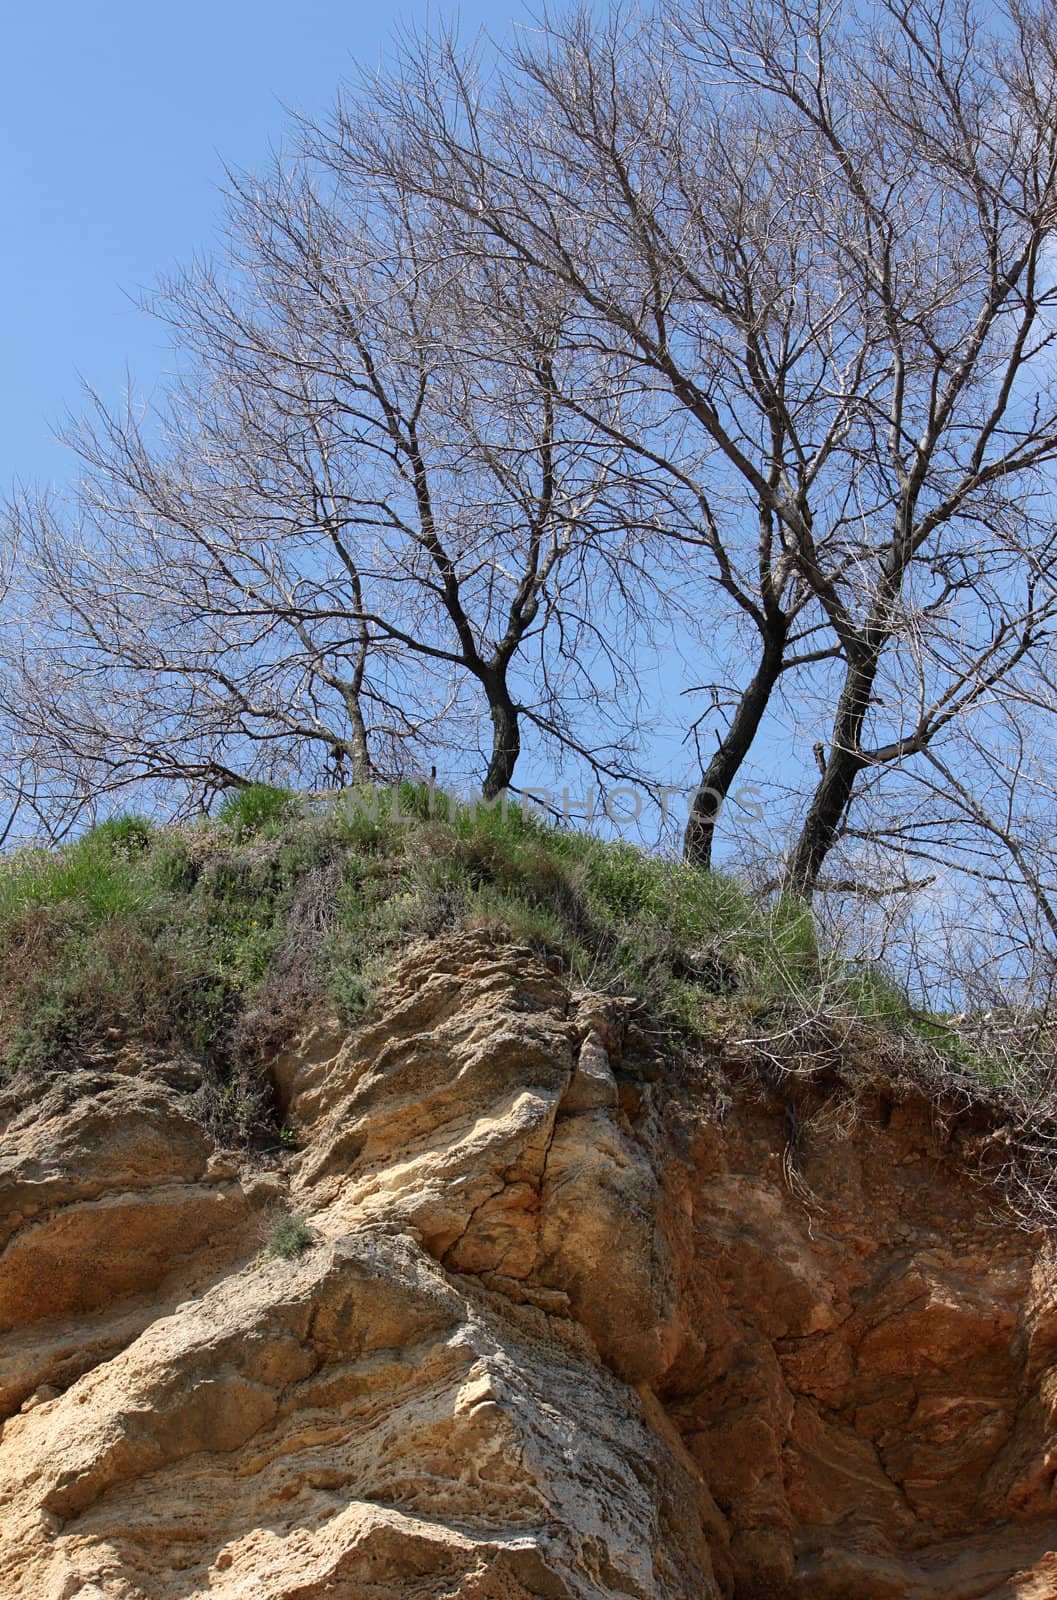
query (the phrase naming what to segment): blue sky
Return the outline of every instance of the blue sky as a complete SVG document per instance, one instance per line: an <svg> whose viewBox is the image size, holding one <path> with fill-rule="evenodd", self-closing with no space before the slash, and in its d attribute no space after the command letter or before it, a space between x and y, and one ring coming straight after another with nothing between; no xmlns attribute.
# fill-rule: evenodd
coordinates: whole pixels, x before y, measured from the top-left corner
<svg viewBox="0 0 1057 1600"><path fill-rule="evenodd" d="M71 472L70 458L52 437L66 410L80 407L80 374L112 402L122 393L127 367L140 389L148 389L167 364L161 330L136 310L132 300L162 272L209 248L217 224L222 161L251 168L281 136L285 104L300 110L321 111L352 64L374 64L398 23L422 19L424 6L397 5L394 0L302 0L297 7L272 0L185 0L165 6L128 0L37 0L0 0L0 213L4 243L0 252L0 480L6 488L13 478L60 481ZM463 31L472 33L485 22L502 32L516 8L487 9L482 0L467 0L457 9Z"/></svg>

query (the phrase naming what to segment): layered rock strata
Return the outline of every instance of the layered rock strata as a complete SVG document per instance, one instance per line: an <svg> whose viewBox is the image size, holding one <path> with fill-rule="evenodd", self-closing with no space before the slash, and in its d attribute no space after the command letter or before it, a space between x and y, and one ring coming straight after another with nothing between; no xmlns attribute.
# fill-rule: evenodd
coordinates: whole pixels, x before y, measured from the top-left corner
<svg viewBox="0 0 1057 1600"><path fill-rule="evenodd" d="M1002 1220L995 1198L968 1180L957 1128L940 1127L927 1101L797 1083L795 1092L736 1092L722 1117L685 1081L677 1088L625 1002L571 993L557 969L481 932L416 947L398 965L377 1012L349 1037L323 1024L275 1064L276 1090L304 1148L270 1172L216 1150L201 1125L194 1065L124 1061L66 1076L23 1107L4 1101L0 1199L0 1598L9 1600L721 1600L1052 1600L1057 1593L1057 1260L1048 1242ZM262 1243L283 1212L305 1216L313 1242L291 1260L269 1254Z"/></svg>

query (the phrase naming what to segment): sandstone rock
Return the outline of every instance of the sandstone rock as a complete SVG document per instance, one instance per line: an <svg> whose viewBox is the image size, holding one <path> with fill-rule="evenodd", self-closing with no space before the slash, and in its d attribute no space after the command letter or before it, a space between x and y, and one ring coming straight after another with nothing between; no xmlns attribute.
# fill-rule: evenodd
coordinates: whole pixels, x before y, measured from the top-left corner
<svg viewBox="0 0 1057 1600"><path fill-rule="evenodd" d="M796 1085L796 1104L739 1094L721 1123L690 1081L675 1095L625 1001L570 994L559 973L538 957L479 932L415 948L397 966L376 1013L347 1038L321 1023L277 1063L278 1093L304 1144L285 1172L248 1172L214 1147L193 1116L193 1070L71 1074L7 1122L0 1157L0 1600L719 1600L1052 1600L1057 1590L1057 1281L1051 1245L1000 1221L921 1101L857 1105ZM260 1252L258 1213L277 1205L309 1215L315 1244L291 1262Z"/></svg>
<svg viewBox="0 0 1057 1600"><path fill-rule="evenodd" d="M6 1474L5 1597L41 1596L60 1570L66 1586L96 1581L121 1596L387 1594L709 1596L708 1556L690 1490L669 1447L647 1427L637 1397L586 1353L556 1336L539 1311L501 1319L486 1294L450 1282L436 1262L405 1238L370 1230L313 1250L300 1260L247 1267L183 1312L151 1327L125 1351L53 1402L9 1423L2 1449ZM51 1524L51 1538L41 1541L41 1512Z"/></svg>
<svg viewBox="0 0 1057 1600"><path fill-rule="evenodd" d="M481 937L467 937L408 958L395 975L377 1024L340 1051L325 1082L331 1108L302 1159L297 1186L315 1205L331 1199L331 1226L378 1217L413 1230L433 1255L454 1270L524 1285L520 1300L560 1294L613 1368L632 1381L660 1375L672 1357L669 1311L673 1288L670 1257L658 1220L659 1179L647 1152L623 1117L603 1037L618 1032L617 1018L594 1010L587 1026L569 1020L569 996L558 979L528 953L495 948ZM597 1293L601 1275L608 1281L605 1295Z"/></svg>
<svg viewBox="0 0 1057 1600"><path fill-rule="evenodd" d="M148 1075L142 1079L96 1074L83 1081L74 1073L8 1123L0 1152L0 1334L12 1328L85 1312L158 1285L177 1262L243 1226L249 1210L238 1177L208 1167L213 1145L195 1117L191 1101Z"/></svg>

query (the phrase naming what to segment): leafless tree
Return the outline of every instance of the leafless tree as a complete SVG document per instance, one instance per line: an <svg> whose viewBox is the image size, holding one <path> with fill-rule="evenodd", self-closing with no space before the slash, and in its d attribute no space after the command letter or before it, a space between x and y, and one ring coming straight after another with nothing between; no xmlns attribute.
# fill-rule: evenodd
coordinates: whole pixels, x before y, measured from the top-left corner
<svg viewBox="0 0 1057 1600"><path fill-rule="evenodd" d="M73 509L27 493L14 500L11 523L25 550L26 644L8 715L47 745L72 793L85 784L113 792L148 780L205 792L252 776L309 778L326 768L343 783L418 770L442 749L474 742L481 696L490 730L483 789L491 797L511 783L526 717L547 735L569 725L577 699L600 704L625 670L613 604L593 604L594 572L609 540L606 484L618 452L613 440L559 401L559 392L593 384L595 357L569 340L561 287L462 253L456 213L438 222L382 177L367 189L305 150L261 181L233 178L229 252L220 270L200 268L168 284L152 307L172 328L183 372L153 415L117 414L102 405L70 435L84 471ZM583 754L604 762L606 751L581 743Z"/></svg>
<svg viewBox="0 0 1057 1600"><path fill-rule="evenodd" d="M587 337L626 362L641 405L621 444L656 496L653 523L704 570L714 591L706 622L711 633L739 622L752 643L749 669L707 761L685 845L690 860L709 863L715 814L783 687L822 768L805 799L786 873L787 888L810 894L866 774L902 769L1026 658L1048 648L1053 614L1052 525L1038 476L1057 453L1057 415L1048 368L1054 286L1048 251L1057 216L1055 35L1046 10L1013 0L983 16L966 1L891 0L871 9L788 0L687 0L651 17L574 13L527 34L495 86L445 39L405 51L400 72L375 85L367 134L357 100L347 101L333 136L347 151L366 140L371 158L437 204L457 198L483 251L553 277L577 300Z"/></svg>
<svg viewBox="0 0 1057 1600"><path fill-rule="evenodd" d="M621 448L619 487L629 556L646 549L653 570L667 570L669 598L682 582L705 608L706 662L716 663L717 627L743 652L746 631L754 657L748 682L703 684L716 706L730 708L729 724L702 765L700 791L688 834L688 854L707 865L716 816L760 727L780 675L831 656L838 648L783 542L773 507L783 444L761 421L751 362L730 341L748 296L762 292L732 261L723 288L702 288L701 274L723 272L719 242L729 228L744 235L753 209L753 162L768 141L724 125L721 110L704 102L667 25L599 21L586 14L551 28L512 58L497 87L447 37L411 46L399 71L344 101L329 131L336 158L413 187L434 206L461 208L475 252L558 282L579 312L578 337L620 376L620 407L603 412L592 393L564 397ZM799 285L782 257L765 263L767 303L779 320L800 321ZM712 422L718 405L745 451L753 450L761 465L740 478L716 447Z"/></svg>
<svg viewBox="0 0 1057 1600"><path fill-rule="evenodd" d="M791 887L809 893L848 813L861 773L907 764L1052 642L1053 516L1039 471L1057 456L1057 399L1052 380L1053 310L1057 296L1049 253L1057 223L1057 34L1046 11L1014 3L988 20L963 1L930 7L894 1L866 21L822 8L766 7L748 31L741 15L695 12L683 35L704 68L722 72L734 89L775 107L790 143L807 149L818 168L813 231L824 250L834 295L847 303L851 328L860 328L853 390L838 428L803 440L779 392L774 405L812 472L788 470L781 514L799 564L840 641L844 666L824 760L788 866ZM842 503L813 466L826 453L846 487Z"/></svg>

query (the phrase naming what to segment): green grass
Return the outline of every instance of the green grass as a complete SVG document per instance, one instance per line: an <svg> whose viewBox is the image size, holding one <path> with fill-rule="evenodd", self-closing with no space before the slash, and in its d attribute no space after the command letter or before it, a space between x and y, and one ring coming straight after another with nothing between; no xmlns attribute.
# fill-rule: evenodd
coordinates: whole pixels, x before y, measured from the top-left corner
<svg viewBox="0 0 1057 1600"><path fill-rule="evenodd" d="M273 832L284 822L300 813L297 798L291 790L255 783L233 791L224 802L217 813L217 822L233 829L239 836Z"/></svg>
<svg viewBox="0 0 1057 1600"><path fill-rule="evenodd" d="M210 1115L225 1135L255 1127L281 1145L279 1127L268 1129L265 1060L314 1009L334 1010L349 1020L373 1004L387 967L400 946L459 927L491 929L560 960L575 984L639 997L659 1032L690 1046L729 1029L765 1028L769 1019L828 1006L943 1049L953 1048L943 1022L915 1011L884 971L852 965L820 951L810 911L786 902L761 906L737 882L577 832L559 832L511 803L505 814L467 807L435 817L426 788L404 785L375 808L359 795L315 815L288 792L257 785L233 793L215 818L195 826L158 830L142 817L119 816L58 850L23 852L0 859L0 1071L53 1070L130 1042L189 1051L209 1067L213 1085Z"/></svg>
<svg viewBox="0 0 1057 1600"><path fill-rule="evenodd" d="M27 907L77 906L79 915L95 926L119 915L141 912L151 892L150 880L134 868L138 857L151 847L151 825L135 817L120 817L93 829L74 843L58 850L26 851L0 862L0 932Z"/></svg>
<svg viewBox="0 0 1057 1600"><path fill-rule="evenodd" d="M314 1242L314 1236L307 1224L303 1213L283 1216L276 1220L269 1233L266 1244L267 1254L287 1260L295 1259L305 1252Z"/></svg>

